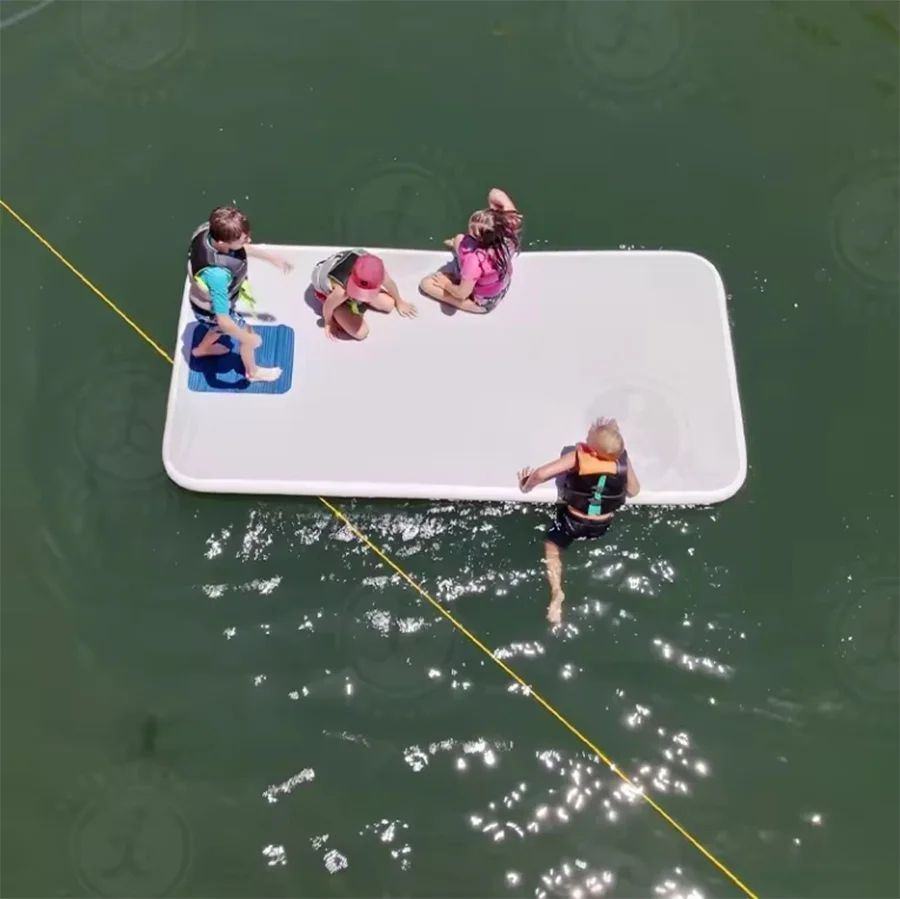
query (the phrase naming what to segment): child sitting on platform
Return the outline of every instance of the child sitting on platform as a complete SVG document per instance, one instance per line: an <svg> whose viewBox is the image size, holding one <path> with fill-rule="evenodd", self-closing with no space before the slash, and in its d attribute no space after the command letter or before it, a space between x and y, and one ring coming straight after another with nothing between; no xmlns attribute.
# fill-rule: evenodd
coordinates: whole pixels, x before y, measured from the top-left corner
<svg viewBox="0 0 900 899"><path fill-rule="evenodd" d="M467 233L458 235L444 242L454 251L455 259L449 270L441 270L425 277L420 284L421 291L431 298L464 311L481 314L492 311L505 296L510 286L513 270L512 260L520 250L523 218L508 195L503 191L495 188L490 191L488 208L477 211L470 216Z"/></svg>
<svg viewBox="0 0 900 899"><path fill-rule="evenodd" d="M336 253L317 264L311 275L311 282L317 298L323 303L322 315L324 320L326 336L334 340L339 330L358 340L366 339L370 331L362 316L368 307L384 312L397 311L402 317L414 317L417 313L416 307L401 298L396 284L388 274L381 259L365 250L357 248Z"/></svg>

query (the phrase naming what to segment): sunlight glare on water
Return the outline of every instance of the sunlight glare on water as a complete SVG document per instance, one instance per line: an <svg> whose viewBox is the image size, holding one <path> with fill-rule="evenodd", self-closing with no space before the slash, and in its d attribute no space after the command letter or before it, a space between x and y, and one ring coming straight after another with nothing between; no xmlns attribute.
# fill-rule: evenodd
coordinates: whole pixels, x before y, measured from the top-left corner
<svg viewBox="0 0 900 899"><path fill-rule="evenodd" d="M280 690L312 728L329 708L347 723L345 729L320 728L319 735L360 749L357 765L376 764L373 774L398 785L415 776L415 794L428 794L430 779L456 779L462 804L442 812L443 824L460 842L539 843L574 829L581 838L649 816L641 794L688 798L701 788L709 795L712 767L688 727L672 718L673 709L629 682L629 671L663 665L689 677L727 682L737 671L729 652L733 637L746 638L743 626L710 619L699 605L662 617L651 607L664 591L676 590L681 569L708 569L708 591L719 590L729 577L724 567L708 568L694 552L693 526L688 513L629 518L632 549L621 548L622 537L571 556L565 625L549 629L542 617L545 586L539 558L540 541L531 541L530 565L504 556L504 528L517 527L518 507L458 508L437 505L420 512L357 516L358 527L412 571L435 570L429 584L435 595L466 622L513 614L520 637L492 648L493 656L518 670L529 684L574 688L573 700L594 694L583 721L575 721L603 745L619 731L633 735L623 769L634 785L628 785L560 726L555 747L531 748L520 737L492 734L415 739L416 731L432 734L442 729L440 711L396 719L407 740L367 735L383 711L373 691L367 659L335 657L332 646L349 613L383 663L396 662L402 678L419 679L415 697L438 709L442 696L453 697L452 727L464 726L466 709L481 696L515 735L522 730L515 720L535 714L530 707L509 707L505 698L530 692L490 668L483 655L469 649L451 658L441 654L453 630L394 573L381 567L346 529L322 513L251 510L247 519L208 535L205 554L209 563L231 559L229 571L252 566L252 578L203 585L203 592L213 602L232 596L274 601L281 622L254 617L243 605L241 618L222 629L229 644L249 628L296 647L295 671L280 669L268 679L265 645L240 649L244 663L257 669L252 683ZM347 807L328 831L307 837L331 875L353 867L355 839L372 836L388 846L399 873L411 876L416 868L416 841L428 828L411 813L359 821ZM617 873L588 856L559 858L548 867L516 866L503 870L502 883L505 890L529 889L536 896L616 895ZM314 750L288 778L269 782L262 794L267 803L286 802L315 785L328 756ZM704 894L678 870L655 868L649 856L634 876L657 896L698 898ZM474 525L482 539L465 570L452 574L432 562ZM290 558L318 551L327 557L314 563L322 596L292 594ZM268 865L288 865L293 852L286 836L262 849ZM641 549L660 528L667 534L663 557ZM471 791L466 782L476 776L480 786ZM598 663L609 672L597 680Z"/></svg>

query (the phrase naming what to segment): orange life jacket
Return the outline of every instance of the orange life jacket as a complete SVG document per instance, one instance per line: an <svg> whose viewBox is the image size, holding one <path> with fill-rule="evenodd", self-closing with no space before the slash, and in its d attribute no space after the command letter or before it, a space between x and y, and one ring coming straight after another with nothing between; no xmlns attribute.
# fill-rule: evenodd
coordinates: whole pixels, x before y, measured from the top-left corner
<svg viewBox="0 0 900 899"><path fill-rule="evenodd" d="M584 514L596 516L614 512L626 502L627 466L627 452L625 451L615 460L603 458L586 444L580 443L576 448L576 468L567 475L562 493L566 503Z"/></svg>

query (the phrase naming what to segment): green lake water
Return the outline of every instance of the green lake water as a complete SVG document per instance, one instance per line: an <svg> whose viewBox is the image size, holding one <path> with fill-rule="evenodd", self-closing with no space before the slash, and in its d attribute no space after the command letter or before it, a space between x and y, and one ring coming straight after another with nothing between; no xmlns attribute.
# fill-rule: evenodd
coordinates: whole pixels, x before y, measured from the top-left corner
<svg viewBox="0 0 900 899"><path fill-rule="evenodd" d="M877 3L1 2L2 198L167 350L174 347L188 236L213 206L234 201L250 213L258 242L433 247L458 230L492 185L507 188L527 215L528 249L668 248L695 251L714 262L726 281L748 445L749 475L739 495L716 508L643 508L627 512L603 544L575 547L567 557L567 628L548 629L539 530L547 510L472 504L342 501L339 507L760 897L898 897L898 578L900 449L898 351L898 5ZM318 501L186 494L167 479L161 463L168 365L7 212L0 214L2 293L2 893L9 896L739 897L742 890L592 756L591 752L359 543Z"/></svg>

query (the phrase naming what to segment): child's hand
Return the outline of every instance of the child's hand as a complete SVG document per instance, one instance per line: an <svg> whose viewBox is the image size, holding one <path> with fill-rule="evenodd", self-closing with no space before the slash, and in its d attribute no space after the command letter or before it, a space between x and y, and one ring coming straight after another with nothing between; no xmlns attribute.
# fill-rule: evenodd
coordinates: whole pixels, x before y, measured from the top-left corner
<svg viewBox="0 0 900 899"><path fill-rule="evenodd" d="M398 298L396 301L396 308L399 315L403 317L415 317L417 314L417 307L414 305Z"/></svg>
<svg viewBox="0 0 900 899"><path fill-rule="evenodd" d="M519 485L521 492L526 493L531 491L532 487L527 484L528 480L534 472L533 468L526 467L518 472Z"/></svg>
<svg viewBox="0 0 900 899"><path fill-rule="evenodd" d="M324 329L326 337L331 340L337 340L337 333L333 318L325 319L324 325Z"/></svg>
<svg viewBox="0 0 900 899"><path fill-rule="evenodd" d="M273 265L281 268L284 273L288 273L293 269L293 265L280 256L257 247L249 241L245 248L247 255L262 259Z"/></svg>

